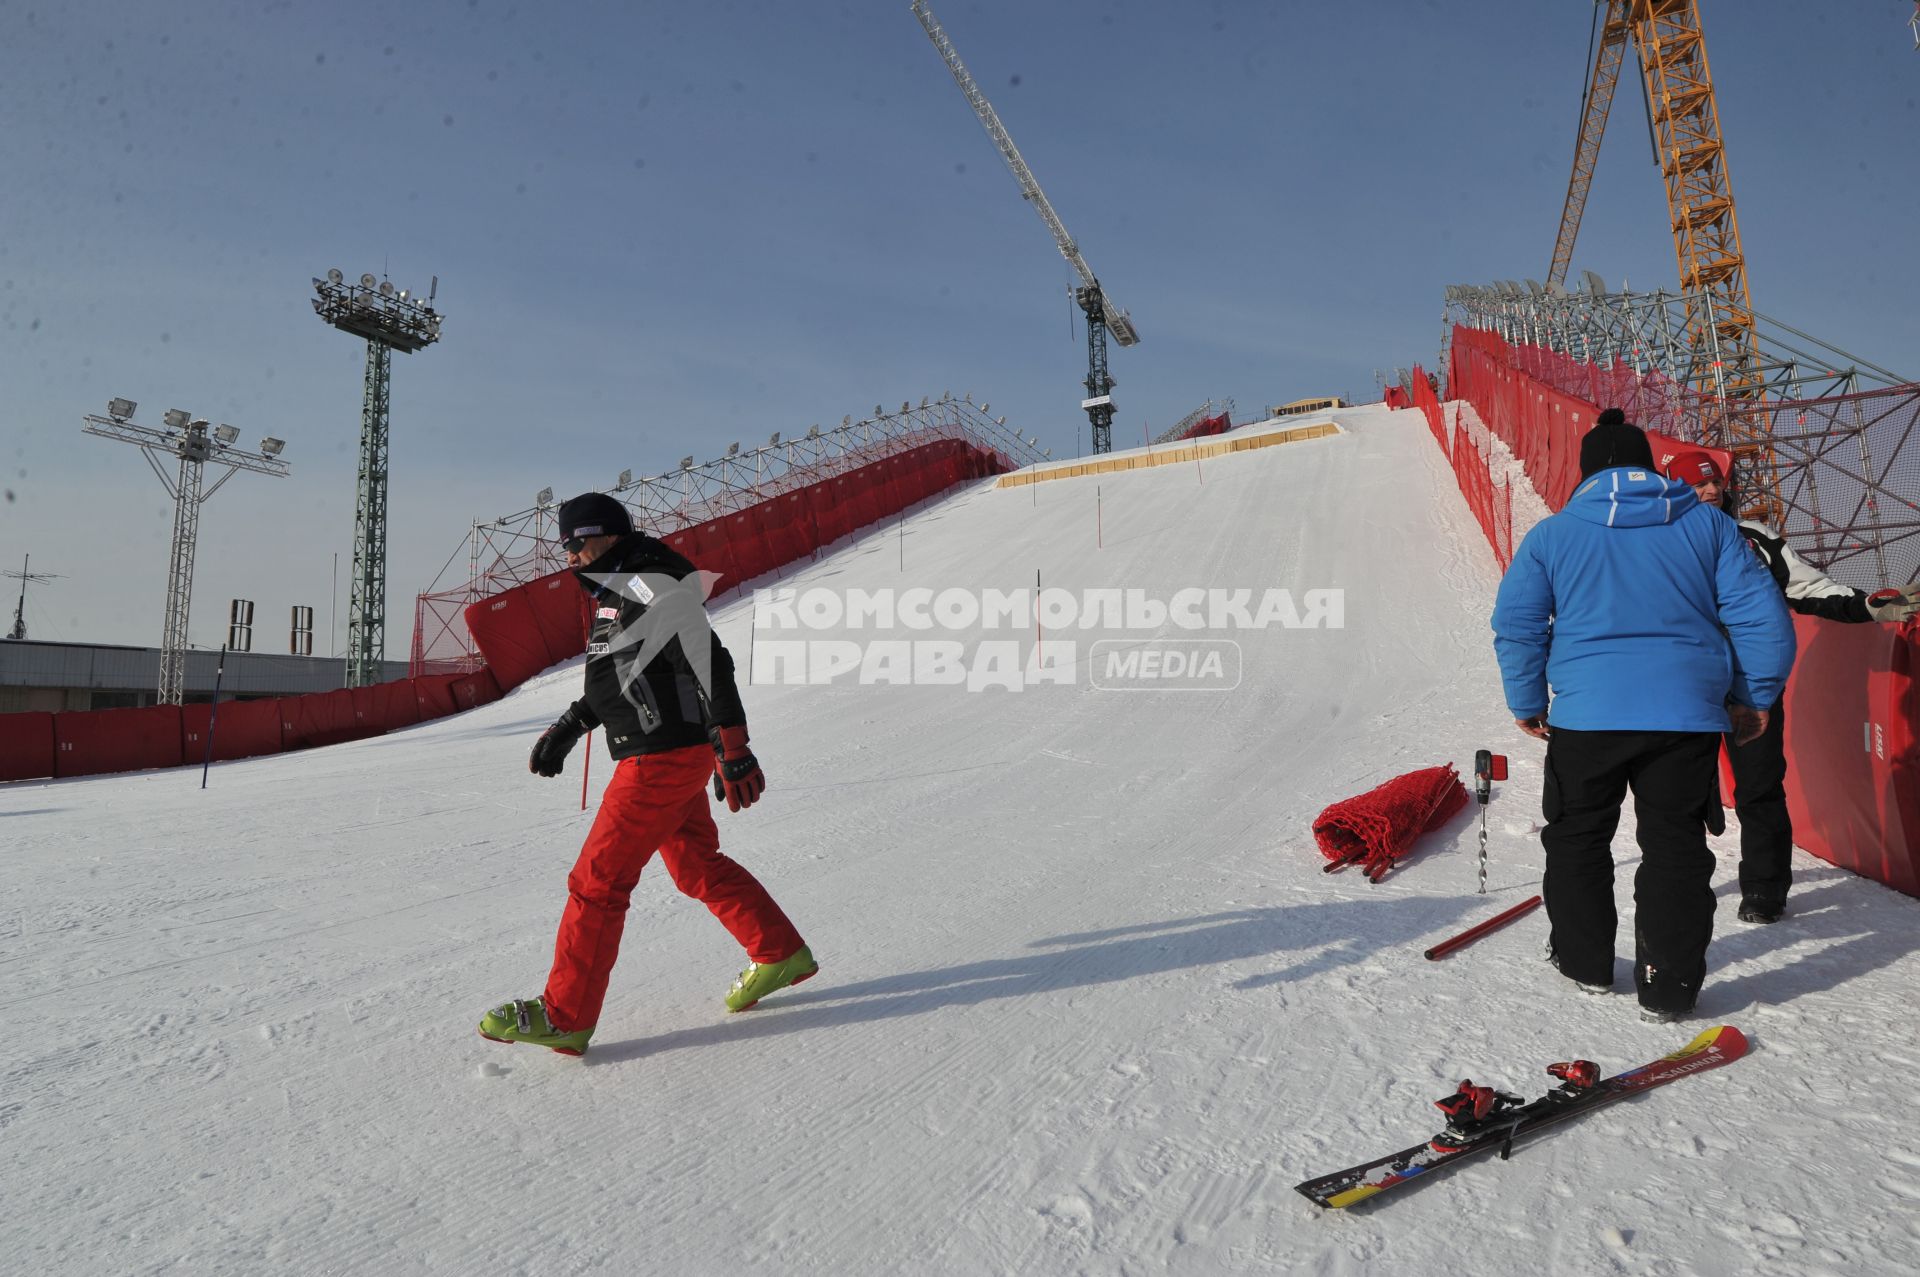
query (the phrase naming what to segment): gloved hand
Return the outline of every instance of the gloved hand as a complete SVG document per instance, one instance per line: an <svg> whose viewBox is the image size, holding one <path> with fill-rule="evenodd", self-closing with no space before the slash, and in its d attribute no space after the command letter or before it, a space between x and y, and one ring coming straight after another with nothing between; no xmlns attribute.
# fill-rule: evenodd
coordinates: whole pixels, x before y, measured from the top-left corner
<svg viewBox="0 0 1920 1277"><path fill-rule="evenodd" d="M1867 600L1867 610L1874 621L1896 623L1905 621L1920 613L1920 583L1900 588L1886 588L1870 594Z"/></svg>
<svg viewBox="0 0 1920 1277"><path fill-rule="evenodd" d="M565 758L578 741L589 729L579 716L576 707L571 706L538 739L532 749L529 761L529 771L549 779L563 772Z"/></svg>
<svg viewBox="0 0 1920 1277"><path fill-rule="evenodd" d="M1770 712L1730 701L1727 706L1736 745L1745 745L1759 738L1766 730L1770 720Z"/></svg>
<svg viewBox="0 0 1920 1277"><path fill-rule="evenodd" d="M717 726L710 728L709 734L715 754L714 798L726 801L730 811L737 812L751 806L764 792L767 783L757 760L748 747L748 733L745 724L737 726Z"/></svg>

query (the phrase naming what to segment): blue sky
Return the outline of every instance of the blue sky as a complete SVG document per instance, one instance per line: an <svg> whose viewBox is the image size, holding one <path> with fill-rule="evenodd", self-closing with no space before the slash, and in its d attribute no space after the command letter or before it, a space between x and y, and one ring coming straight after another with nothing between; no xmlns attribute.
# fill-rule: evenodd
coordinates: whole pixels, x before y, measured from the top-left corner
<svg viewBox="0 0 1920 1277"><path fill-rule="evenodd" d="M256 649L277 651L287 606L306 603L327 627L333 554L350 560L363 346L312 315L310 278L333 266L422 290L438 274L442 345L394 363L388 656L405 657L415 595L464 540L468 524L525 508L543 485L566 494L750 441L948 390L969 391L1061 456L1084 446L1084 350L1065 291L1072 277L903 0L868 3L388 4L0 3L0 464L0 564L64 574L29 594L32 637L158 644L172 504L132 448L81 435L81 418L118 394L140 401L142 422L173 406L287 440L292 479L240 475L204 507L191 637L217 646L230 596L257 601ZM1149 3L1144 0L936 0L935 11L1113 298L1132 312L1144 341L1113 354L1120 445L1214 397L1256 407L1325 391L1372 398L1374 369L1435 359L1444 285L1545 273L1570 167L1592 8L1584 3ZM1915 296L1920 74L1904 0L1702 0L1756 308L1898 371L1920 369ZM1676 277L1664 198L1639 103L1622 88L1573 265L1651 288Z"/></svg>

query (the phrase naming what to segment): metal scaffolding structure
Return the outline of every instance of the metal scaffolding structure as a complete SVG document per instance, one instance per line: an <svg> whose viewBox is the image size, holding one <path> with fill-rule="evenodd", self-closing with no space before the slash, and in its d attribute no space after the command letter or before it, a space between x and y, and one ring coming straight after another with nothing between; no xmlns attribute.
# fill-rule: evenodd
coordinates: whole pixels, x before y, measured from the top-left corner
<svg viewBox="0 0 1920 1277"><path fill-rule="evenodd" d="M139 446L151 468L175 501L175 510L156 703L173 706L183 703L188 628L200 506L241 469L283 478L291 472L287 463L278 459L285 441L269 437L262 440L257 453L235 447L240 431L225 423L209 430L209 423L177 408L164 414L164 429L136 425L130 420L137 407L131 400L113 399L106 416L86 415L85 433ZM203 488L204 467L209 461L229 468L210 488ZM163 455L178 459L177 478L170 478L156 457Z"/></svg>
<svg viewBox="0 0 1920 1277"><path fill-rule="evenodd" d="M793 439L775 433L766 444L744 450L737 442L721 457L698 465L688 456L675 471L635 479L628 471L609 492L627 506L637 529L663 537L939 440L962 440L994 455L1009 469L1049 460L1052 454L991 415L989 403L974 404L969 393L957 399L947 394L890 412L876 404L873 415L823 431L817 424ZM412 661L415 672L473 670L483 663L466 638L463 613L468 604L563 569L565 558L555 538L558 505L548 488L532 507L483 523L475 521L465 539L469 572L466 585L436 592L440 577L418 597ZM457 547L445 565L450 568L460 554Z"/></svg>
<svg viewBox="0 0 1920 1277"><path fill-rule="evenodd" d="M1756 511L1743 494L1742 515L1767 518L1785 533L1797 551L1841 582L1868 589L1920 578L1920 385L1766 315L1754 313L1753 353L1765 394L1755 398L1723 398L1697 389L1718 367L1714 326L1687 322L1707 301L1697 294L1610 292L1596 274L1586 272L1583 290L1511 281L1447 288L1447 321L1496 333L1511 345L1516 369L1597 406L1618 406L1636 423L1674 438L1720 448L1751 439L1766 439L1774 459L1778 504ZM1735 487L1753 482L1736 459Z"/></svg>

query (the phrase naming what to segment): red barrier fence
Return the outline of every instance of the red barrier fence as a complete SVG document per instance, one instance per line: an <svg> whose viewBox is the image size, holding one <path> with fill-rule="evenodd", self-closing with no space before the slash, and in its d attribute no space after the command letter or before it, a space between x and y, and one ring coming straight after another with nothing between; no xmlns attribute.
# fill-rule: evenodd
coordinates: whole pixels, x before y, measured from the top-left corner
<svg viewBox="0 0 1920 1277"><path fill-rule="evenodd" d="M717 594L808 555L867 525L873 524L961 481L999 472L998 460L961 440L942 440L869 464L804 488L665 535L661 539L713 578L709 594ZM590 618L587 599L569 571L553 573L467 606L465 617L472 645L484 655L498 694L585 650Z"/></svg>
<svg viewBox="0 0 1920 1277"><path fill-rule="evenodd" d="M267 700L222 702L213 727L213 758L227 760L360 739L496 701L533 674L583 651L590 620L589 601L568 573L556 573L469 606L466 619L489 666L471 674L422 676L368 687ZM714 594L793 561L963 481L1002 471L1003 460L963 440L944 438L671 534L664 538L705 571L715 574ZM0 715L0 781L76 776L198 763L206 754L209 705L55 713L34 712Z"/></svg>
<svg viewBox="0 0 1920 1277"><path fill-rule="evenodd" d="M278 699L221 702L217 719L212 721L213 741L212 761L223 761L278 753L283 749L282 704ZM183 762L190 765L207 759L207 735L212 707L208 704L193 704L180 707Z"/></svg>
<svg viewBox="0 0 1920 1277"><path fill-rule="evenodd" d="M184 761L180 706L167 705L133 709L112 709L54 714L54 776L65 777L178 766Z"/></svg>
<svg viewBox="0 0 1920 1277"><path fill-rule="evenodd" d="M47 712L19 712L0 716L0 782L51 777L54 771L54 714Z"/></svg>
<svg viewBox="0 0 1920 1277"><path fill-rule="evenodd" d="M1785 696L1788 800L1797 844L1823 859L1911 895L1920 896L1920 744L1916 741L1915 720L1920 704L1914 677L1920 670L1920 635L1914 626L1848 625L1795 616L1800 652Z"/></svg>

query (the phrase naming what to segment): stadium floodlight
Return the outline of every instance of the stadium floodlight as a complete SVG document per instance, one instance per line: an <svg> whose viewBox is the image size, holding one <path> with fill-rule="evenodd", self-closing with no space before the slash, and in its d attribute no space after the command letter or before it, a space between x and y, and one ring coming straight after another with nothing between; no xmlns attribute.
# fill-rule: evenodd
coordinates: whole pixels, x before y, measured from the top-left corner
<svg viewBox="0 0 1920 1277"><path fill-rule="evenodd" d="M617 488L625 488L631 483L632 475L631 469L625 469L620 474L617 483Z"/></svg>
<svg viewBox="0 0 1920 1277"><path fill-rule="evenodd" d="M980 406L980 411L984 414L990 414L990 404L983 402Z"/></svg>
<svg viewBox="0 0 1920 1277"><path fill-rule="evenodd" d="M549 486L540 490L536 497L536 506L543 509L551 503L553 495L553 489Z"/></svg>
<svg viewBox="0 0 1920 1277"><path fill-rule="evenodd" d="M279 457L285 446L285 440L273 437L263 437L259 445L259 449L262 455L269 457Z"/></svg>
<svg viewBox="0 0 1920 1277"><path fill-rule="evenodd" d="M690 471L694 466L695 460L693 456L689 455L682 458L680 464L680 470L685 471Z"/></svg>
<svg viewBox="0 0 1920 1277"><path fill-rule="evenodd" d="M885 415L883 407L878 404L876 404L873 415L876 419Z"/></svg>
<svg viewBox="0 0 1920 1277"><path fill-rule="evenodd" d="M807 437L811 439L820 437L820 427L816 424L810 428Z"/></svg>
<svg viewBox="0 0 1920 1277"><path fill-rule="evenodd" d="M841 428L844 429L850 427L852 423L851 414L843 415L842 425Z"/></svg>
<svg viewBox="0 0 1920 1277"><path fill-rule="evenodd" d="M730 458L737 456L740 450L740 444L736 441L729 444L725 455Z"/></svg>
<svg viewBox="0 0 1920 1277"><path fill-rule="evenodd" d="M85 415L85 433L142 448L147 462L174 502L173 535L168 571L156 703L179 706L184 698L192 584L201 507L236 473L245 470L274 477L287 477L288 464L276 459L277 446L256 454L231 448L241 432L223 423L216 427L184 410L170 409L164 415L167 429L138 425L129 420L136 406L133 401L117 398L109 402L110 416ZM210 484L205 483L204 472L209 461L227 469ZM164 466L177 462L177 473L171 478Z"/></svg>
<svg viewBox="0 0 1920 1277"><path fill-rule="evenodd" d="M373 288L376 283L375 277L370 273L363 273L359 281L361 287L366 288Z"/></svg>
<svg viewBox="0 0 1920 1277"><path fill-rule="evenodd" d="M392 297L394 294L394 288L390 281L381 281L377 291L384 297Z"/></svg>
<svg viewBox="0 0 1920 1277"><path fill-rule="evenodd" d="M344 274L337 268L329 268L326 274L327 279L334 284L340 284L344 282Z"/></svg>
<svg viewBox="0 0 1920 1277"><path fill-rule="evenodd" d="M777 446L781 438L781 433L777 431L770 436L767 446Z"/></svg>
<svg viewBox="0 0 1920 1277"><path fill-rule="evenodd" d="M919 406L924 409L929 406L929 397L924 395Z"/></svg>

